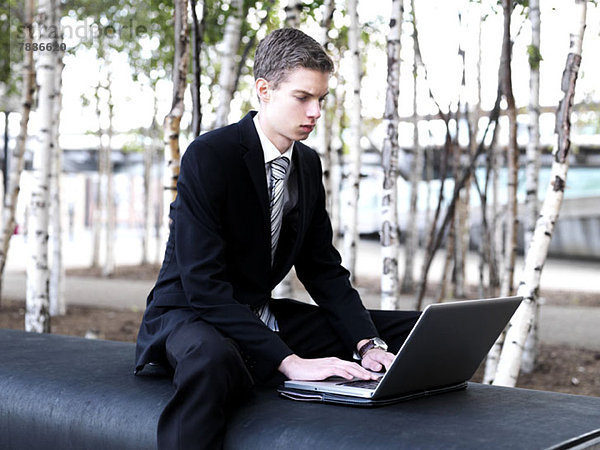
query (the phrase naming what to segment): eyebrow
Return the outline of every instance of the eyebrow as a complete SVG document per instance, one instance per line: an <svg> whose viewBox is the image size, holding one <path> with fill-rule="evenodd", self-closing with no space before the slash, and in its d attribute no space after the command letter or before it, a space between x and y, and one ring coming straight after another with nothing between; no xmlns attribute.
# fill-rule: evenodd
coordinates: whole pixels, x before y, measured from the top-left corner
<svg viewBox="0 0 600 450"><path fill-rule="evenodd" d="M296 89L292 91L295 94L300 94L313 97L316 96L316 95L304 90L300 89ZM318 97L321 99L321 100L327 97L328 94L329 96L329 91L328 91L323 95Z"/></svg>

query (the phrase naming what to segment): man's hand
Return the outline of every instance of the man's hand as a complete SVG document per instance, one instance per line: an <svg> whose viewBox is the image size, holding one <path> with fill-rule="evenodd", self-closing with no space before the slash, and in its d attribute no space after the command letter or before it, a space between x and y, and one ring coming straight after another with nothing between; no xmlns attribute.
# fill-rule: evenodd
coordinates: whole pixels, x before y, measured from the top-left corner
<svg viewBox="0 0 600 450"><path fill-rule="evenodd" d="M391 353L377 348L373 348L365 353L361 361L361 365L368 370L376 372L381 372L385 366L386 371L391 365L395 356ZM369 342L369 339L363 339L357 343L357 351L359 351L365 344Z"/></svg>
<svg viewBox="0 0 600 450"><path fill-rule="evenodd" d="M331 376L339 376L349 380L355 378L366 380L373 380L379 378L356 363L347 361L335 357L312 359L305 359L293 354L285 358L281 363L278 370L284 374L288 379L293 380L314 381L323 380Z"/></svg>
<svg viewBox="0 0 600 450"><path fill-rule="evenodd" d="M365 368L375 372L381 372L385 366L386 371L390 367L392 363L394 358L394 354L385 351L381 349L375 348L367 351L361 361L361 365Z"/></svg>

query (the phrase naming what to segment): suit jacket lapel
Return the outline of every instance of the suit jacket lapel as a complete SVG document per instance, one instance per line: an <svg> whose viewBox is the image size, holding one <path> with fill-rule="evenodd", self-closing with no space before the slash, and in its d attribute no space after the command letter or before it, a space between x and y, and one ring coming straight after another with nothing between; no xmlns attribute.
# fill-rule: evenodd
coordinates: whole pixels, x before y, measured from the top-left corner
<svg viewBox="0 0 600 450"><path fill-rule="evenodd" d="M250 112L239 122L240 128L240 144L247 149L243 157L246 164L260 203L263 216L265 223L270 224L269 209L269 198L266 177L264 155L256 129L253 122L253 117L255 113Z"/></svg>

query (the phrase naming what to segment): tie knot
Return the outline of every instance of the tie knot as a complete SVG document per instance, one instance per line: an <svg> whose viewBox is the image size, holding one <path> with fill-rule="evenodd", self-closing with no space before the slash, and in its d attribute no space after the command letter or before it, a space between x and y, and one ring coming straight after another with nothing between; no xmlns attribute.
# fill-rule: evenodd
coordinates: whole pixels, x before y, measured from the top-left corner
<svg viewBox="0 0 600 450"><path fill-rule="evenodd" d="M282 156L277 158L271 162L271 169L272 173L271 175L274 180L280 180L285 178L285 175L289 166L290 160L286 157Z"/></svg>

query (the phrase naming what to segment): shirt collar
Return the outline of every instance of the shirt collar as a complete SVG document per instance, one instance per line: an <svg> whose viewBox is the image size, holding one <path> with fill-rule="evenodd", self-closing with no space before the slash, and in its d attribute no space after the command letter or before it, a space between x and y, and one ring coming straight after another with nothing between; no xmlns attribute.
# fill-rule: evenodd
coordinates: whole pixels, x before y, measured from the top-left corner
<svg viewBox="0 0 600 450"><path fill-rule="evenodd" d="M257 131L264 155L265 164L268 163L281 156L286 156L291 163L294 141L286 151L282 154L268 138L263 131L260 125L258 118L258 114L256 114L253 119L254 124Z"/></svg>

